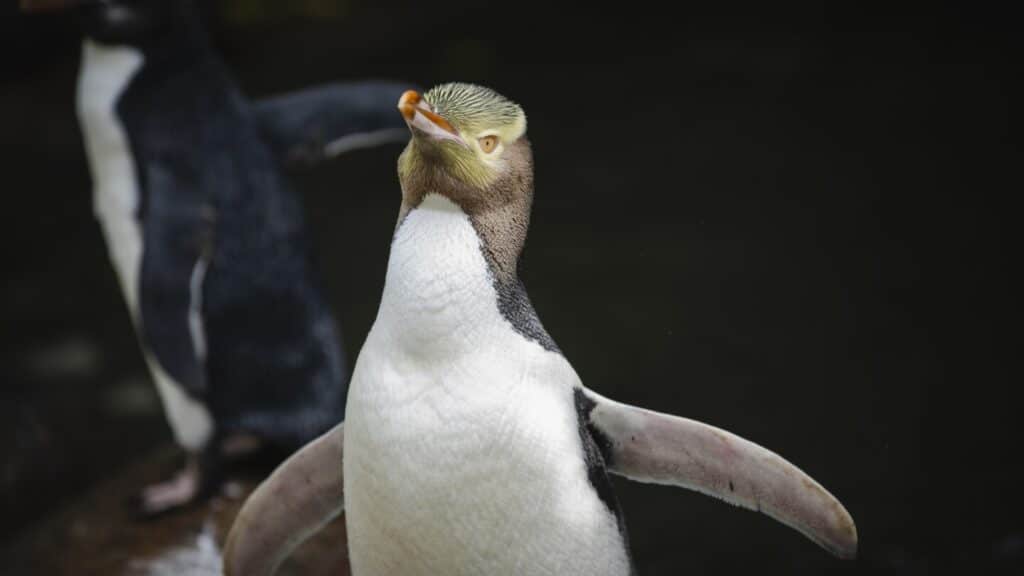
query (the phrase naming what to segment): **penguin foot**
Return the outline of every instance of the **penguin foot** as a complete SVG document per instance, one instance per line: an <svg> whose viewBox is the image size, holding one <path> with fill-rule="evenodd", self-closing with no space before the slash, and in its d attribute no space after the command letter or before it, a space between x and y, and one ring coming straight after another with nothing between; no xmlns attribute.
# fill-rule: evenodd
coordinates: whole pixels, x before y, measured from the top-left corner
<svg viewBox="0 0 1024 576"><path fill-rule="evenodd" d="M179 509L198 500L200 492L201 477L199 464L195 457L189 456L184 467L168 480L147 486L136 496L132 500L129 504L136 516L141 519L151 519L171 511Z"/></svg>
<svg viewBox="0 0 1024 576"><path fill-rule="evenodd" d="M199 452L186 454L184 466L176 470L169 479L145 487L128 501L129 511L139 520L150 520L218 495L230 495L224 493L230 479L258 480L264 478L291 454L291 450L269 443L254 435L238 433L211 442Z"/></svg>

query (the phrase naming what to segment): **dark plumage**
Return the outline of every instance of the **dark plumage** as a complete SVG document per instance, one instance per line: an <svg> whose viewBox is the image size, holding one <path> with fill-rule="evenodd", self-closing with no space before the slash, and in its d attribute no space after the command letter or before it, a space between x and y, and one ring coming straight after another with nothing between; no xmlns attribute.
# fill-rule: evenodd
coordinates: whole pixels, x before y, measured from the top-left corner
<svg viewBox="0 0 1024 576"><path fill-rule="evenodd" d="M221 442L236 434L247 434L290 452L342 420L347 368L337 330L326 303L311 253L302 205L283 169L285 163L311 164L348 149L399 139L407 133L392 104L406 86L387 82L330 85L253 104L245 99L206 40L189 1L84 3L79 9L85 35L100 46L125 47L143 61L116 100L115 115L129 147L139 194L135 219L142 236L142 256L138 272L137 299L136 322L143 348L178 387L208 409L213 421L213 434L198 447L205 455L199 492L208 491L218 482L209 471L219 469Z"/></svg>

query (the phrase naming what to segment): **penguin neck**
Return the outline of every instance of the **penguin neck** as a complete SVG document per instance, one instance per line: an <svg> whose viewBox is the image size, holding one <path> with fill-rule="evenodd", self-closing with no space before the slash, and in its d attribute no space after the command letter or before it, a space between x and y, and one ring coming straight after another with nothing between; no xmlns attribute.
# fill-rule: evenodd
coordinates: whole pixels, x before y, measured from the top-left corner
<svg viewBox="0 0 1024 576"><path fill-rule="evenodd" d="M399 159L399 177L403 193L403 201L399 216L400 226L408 213L417 207L430 195L440 195L459 207L468 217L479 237L482 249L496 281L502 284L518 283L517 274L518 264L529 226L533 195L533 176L532 153L528 139L523 136L506 147L504 157L507 167L494 181L483 187L453 177L437 158L429 158L431 147L423 147L417 138L413 138Z"/></svg>
<svg viewBox="0 0 1024 576"><path fill-rule="evenodd" d="M444 196L432 193L424 196L417 207L408 211L395 232L389 260L381 306L375 327L388 333L390 342L411 354L429 357L449 357L486 348L488 343L498 341L495 333L512 329L501 315L494 273L486 255L480 235L470 218L460 206Z"/></svg>

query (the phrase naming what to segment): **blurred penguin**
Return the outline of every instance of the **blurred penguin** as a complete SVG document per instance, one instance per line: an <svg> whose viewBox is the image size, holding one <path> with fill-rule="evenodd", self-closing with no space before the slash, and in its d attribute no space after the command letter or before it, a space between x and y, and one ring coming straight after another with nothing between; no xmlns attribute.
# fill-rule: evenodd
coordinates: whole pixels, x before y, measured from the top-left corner
<svg viewBox="0 0 1024 576"><path fill-rule="evenodd" d="M340 337L327 306L313 262L301 202L283 171L285 164L312 164L349 150L406 139L406 127L393 111L394 101L409 86L388 82L334 84L255 103L246 100L208 43L193 3L187 0L21 0L25 11L73 10L84 34L76 104L94 187L94 206L147 362L176 441L187 452L185 467L168 480L142 489L136 501L140 515L151 516L212 495L222 481L228 458L272 448L287 454L342 420L347 378Z"/></svg>

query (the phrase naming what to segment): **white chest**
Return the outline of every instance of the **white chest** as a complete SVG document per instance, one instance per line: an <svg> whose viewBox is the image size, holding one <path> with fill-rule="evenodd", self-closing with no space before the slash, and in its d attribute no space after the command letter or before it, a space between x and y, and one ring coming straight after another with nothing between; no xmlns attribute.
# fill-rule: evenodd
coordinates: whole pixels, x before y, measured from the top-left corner
<svg viewBox="0 0 1024 576"><path fill-rule="evenodd" d="M576 375L563 358L518 335L499 313L491 281L475 233L466 216L447 200L430 196L420 208L411 212L395 237L380 313L358 359L349 392L345 433L345 499L351 559L355 576L394 574L627 574L628 567L614 517L591 490L582 456L572 396Z"/></svg>
<svg viewBox="0 0 1024 576"><path fill-rule="evenodd" d="M115 109L118 99L144 62L141 53L131 48L102 46L87 39L83 44L77 96L77 109L93 184L94 211L101 225L109 252L118 275L128 306L134 316L138 310L138 277L142 254L142 239L140 226L136 216L140 197L138 180L129 142Z"/></svg>

